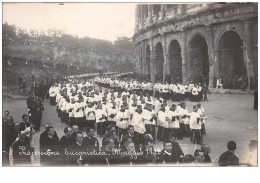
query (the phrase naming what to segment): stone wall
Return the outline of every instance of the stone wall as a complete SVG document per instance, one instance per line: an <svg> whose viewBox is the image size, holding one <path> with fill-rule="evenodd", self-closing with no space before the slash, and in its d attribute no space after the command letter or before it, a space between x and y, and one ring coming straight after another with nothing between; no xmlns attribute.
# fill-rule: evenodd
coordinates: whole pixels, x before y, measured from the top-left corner
<svg viewBox="0 0 260 183"><path fill-rule="evenodd" d="M165 80L166 75L171 73L169 65L171 53L169 49L172 41L177 41L181 49L182 69L182 81L184 82L191 81L197 71L194 70L196 63L201 59L195 60L194 53L199 58L208 56L207 60L209 65L209 85L211 86L213 81L213 77L219 77L221 72L219 67L220 61L223 56L222 49L219 42L223 35L231 30L233 34L238 35L242 42L243 58L247 72L248 82L250 82L250 76L254 78L257 77L257 57L258 53L257 44L258 30L257 25L258 11L256 3L252 3L234 4L230 3L226 4L217 4L213 3L209 4L203 4L192 6L179 4L169 9L164 7L168 5L162 5L160 13L154 15L153 12L143 13L149 16L140 20L137 15L137 18L135 33L133 37L136 47L136 54L138 62L137 72L140 74L148 74L147 57L146 51L149 45L150 51L150 77L154 83L157 70L155 61L156 45L160 43L163 49L163 80ZM203 53L204 56L198 56L199 52L201 52L200 46L193 43L194 39L206 44L206 48L207 54ZM151 11L151 5L148 5L148 11Z"/></svg>

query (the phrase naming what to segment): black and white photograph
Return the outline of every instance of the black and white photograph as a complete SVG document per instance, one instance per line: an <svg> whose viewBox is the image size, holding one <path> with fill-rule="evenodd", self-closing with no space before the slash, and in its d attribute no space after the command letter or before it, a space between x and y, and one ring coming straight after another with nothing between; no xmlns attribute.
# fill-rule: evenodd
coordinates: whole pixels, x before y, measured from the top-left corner
<svg viewBox="0 0 260 183"><path fill-rule="evenodd" d="M258 167L258 2L167 2L126 2L2 2L2 167L193 167Z"/></svg>

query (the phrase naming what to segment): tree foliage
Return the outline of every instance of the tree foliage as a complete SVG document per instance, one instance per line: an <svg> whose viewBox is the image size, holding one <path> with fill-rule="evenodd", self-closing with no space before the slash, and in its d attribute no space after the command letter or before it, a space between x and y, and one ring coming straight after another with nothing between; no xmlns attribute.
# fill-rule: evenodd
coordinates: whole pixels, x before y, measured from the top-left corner
<svg viewBox="0 0 260 183"><path fill-rule="evenodd" d="M29 32L16 27L15 25L10 25L6 23L2 24L3 43L3 55L11 57L15 57L19 56L28 59L35 58L33 59L44 60L55 62L63 62L67 64L76 64L102 68L109 71L132 71L134 67L134 45L131 38L124 37L120 37L113 43L110 41L90 38L88 37L80 38L67 34L60 30L54 29L50 29L45 32L42 30L32 30ZM126 64L127 68L121 66Z"/></svg>

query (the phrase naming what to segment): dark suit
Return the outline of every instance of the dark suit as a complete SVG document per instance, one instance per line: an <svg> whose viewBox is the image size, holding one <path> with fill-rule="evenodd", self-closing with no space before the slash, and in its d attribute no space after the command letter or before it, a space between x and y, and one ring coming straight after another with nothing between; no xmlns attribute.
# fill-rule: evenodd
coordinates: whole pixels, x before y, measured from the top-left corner
<svg viewBox="0 0 260 183"><path fill-rule="evenodd" d="M83 144L86 146L87 150L87 151L91 152L89 151L94 151L94 150L98 152L99 150L99 143L97 139L98 138L92 137L93 138L85 137L83 139Z"/></svg>
<svg viewBox="0 0 260 183"><path fill-rule="evenodd" d="M179 157L172 153L174 152L171 152L171 154L168 154L164 151L166 150L162 150L157 160L158 163L163 163L164 161L167 165L169 162L169 164L173 163L177 163L177 162L179 159Z"/></svg>
<svg viewBox="0 0 260 183"><path fill-rule="evenodd" d="M30 146L29 139L27 139L23 141L20 138L18 141L14 142L13 147L13 164L16 165L20 165L22 166L27 165L31 165L31 160L30 156L33 151L34 153L34 149ZM29 155L25 155L24 153L28 153L28 154ZM31 152L29 153L27 152Z"/></svg>
<svg viewBox="0 0 260 183"><path fill-rule="evenodd" d="M207 163L211 163L212 162L210 157L208 153L204 153L204 158L203 162Z"/></svg>
<svg viewBox="0 0 260 183"><path fill-rule="evenodd" d="M58 150L60 153L59 160L58 160L60 164L65 164L66 162L66 158L65 151L66 147L68 149L75 141L72 137L68 138L64 135L64 137L63 135L59 141L58 146Z"/></svg>
<svg viewBox="0 0 260 183"><path fill-rule="evenodd" d="M235 165L239 165L239 158L233 153L229 151L227 151L223 153L222 154L220 157L218 162L220 166L224 166L233 165L233 166Z"/></svg>
<svg viewBox="0 0 260 183"><path fill-rule="evenodd" d="M43 153L47 152L49 149L52 152L56 152L58 151L58 147L59 139L57 135L53 135L55 136L53 138L49 138L48 134L46 132L43 136L41 133L40 142L40 151ZM40 161L41 165L49 166L52 165L56 165L57 163L56 159L60 156L50 155L50 156L43 154L41 155L40 156Z"/></svg>

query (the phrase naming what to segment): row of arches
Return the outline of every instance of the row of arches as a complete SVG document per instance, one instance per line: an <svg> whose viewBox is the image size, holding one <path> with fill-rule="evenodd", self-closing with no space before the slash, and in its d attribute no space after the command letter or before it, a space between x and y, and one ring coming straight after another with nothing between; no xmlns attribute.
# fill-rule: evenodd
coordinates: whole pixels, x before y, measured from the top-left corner
<svg viewBox="0 0 260 183"><path fill-rule="evenodd" d="M226 31L221 37L218 44L218 48L219 53L218 58L218 63L219 73L217 77L223 75L227 75L231 77L242 77L247 76L247 71L243 53L243 41L237 33L233 31ZM155 64L155 72L152 73L156 75L156 80L163 80L163 74L168 68L164 72L164 67L169 67L169 74L177 78L177 82L183 82L183 71L182 67L183 63L182 56L182 50L180 45L177 40L172 40L169 45L168 49L167 58L169 64L165 65L165 60L163 48L162 43L158 42L155 46L154 58ZM204 76L206 84L209 84L209 78L210 68L208 46L206 40L200 35L195 35L188 44L189 48L186 57L189 57L189 62L186 64L189 77L194 79L199 76ZM145 49L145 62L147 70L147 74L151 77L151 50L148 44Z"/></svg>

